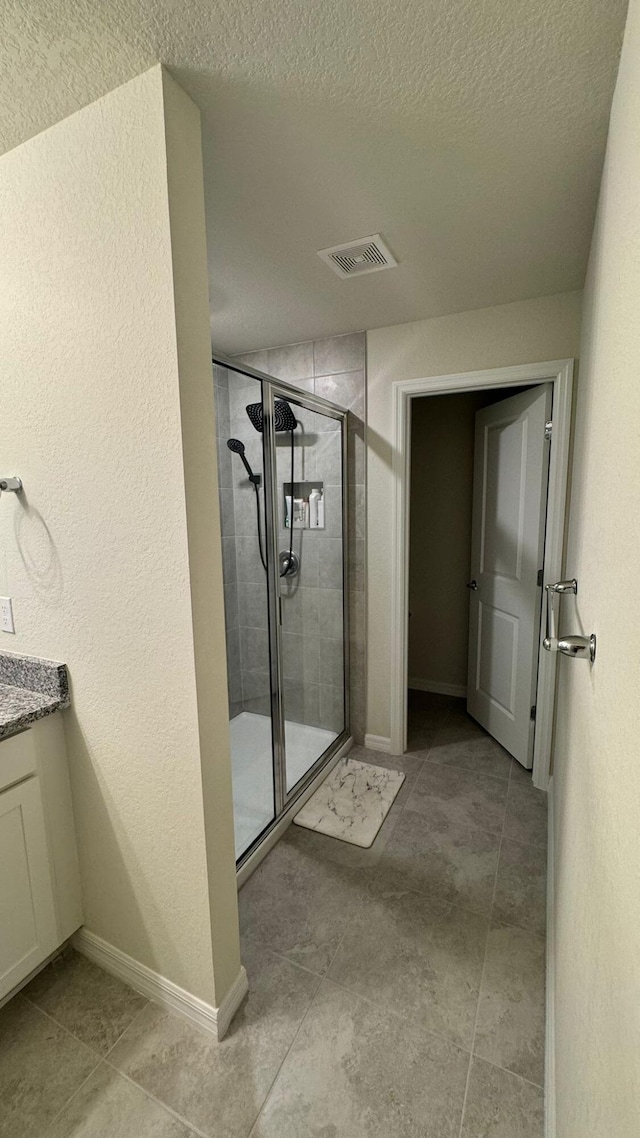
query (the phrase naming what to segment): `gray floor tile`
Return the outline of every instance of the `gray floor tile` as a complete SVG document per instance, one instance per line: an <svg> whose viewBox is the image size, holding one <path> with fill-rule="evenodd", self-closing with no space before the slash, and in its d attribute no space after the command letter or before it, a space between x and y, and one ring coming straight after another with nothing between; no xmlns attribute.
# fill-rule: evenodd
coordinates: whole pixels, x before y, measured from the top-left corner
<svg viewBox="0 0 640 1138"><path fill-rule="evenodd" d="M408 707L409 719L417 722L421 720L428 720L439 725L445 722L451 712L463 702L450 696L434 693L420 691L416 689L408 689Z"/></svg>
<svg viewBox="0 0 640 1138"><path fill-rule="evenodd" d="M511 773L511 782L531 787L533 788L532 775L532 769L528 769L522 766L518 761L514 760Z"/></svg>
<svg viewBox="0 0 640 1138"><path fill-rule="evenodd" d="M263 949L254 956L244 947L243 954L250 980L249 995L234 1019L228 1034L220 1044L176 1017L153 1005L147 1007L115 1047L109 1058L110 1062L193 1125L215 1138L246 1138L319 983L318 978Z"/></svg>
<svg viewBox="0 0 640 1138"><path fill-rule="evenodd" d="M252 1138L344 1138L457 1138L469 1056L447 1042L388 1016L356 996L324 981L280 1072L261 1115L252 1131Z"/></svg>
<svg viewBox="0 0 640 1138"><path fill-rule="evenodd" d="M426 725L415 724L409 727L407 738L407 754L418 756L424 761L428 756L434 743L437 733L437 728Z"/></svg>
<svg viewBox="0 0 640 1138"><path fill-rule="evenodd" d="M488 734L481 725L466 712L466 701L461 700L455 706L451 708L443 725L442 734L448 736L450 741L461 741L472 738L489 738Z"/></svg>
<svg viewBox="0 0 640 1138"><path fill-rule="evenodd" d="M71 950L53 962L36 977L24 990L25 996L89 1047L103 1055L108 1051L147 1002L144 997L79 954Z"/></svg>
<svg viewBox="0 0 640 1138"><path fill-rule="evenodd" d="M99 1062L98 1056L18 995L0 1011L0 1138L41 1138L46 1128Z"/></svg>
<svg viewBox="0 0 640 1138"><path fill-rule="evenodd" d="M507 783L502 780L489 778L475 772L440 765L433 762L426 762L421 771L408 801L407 808L423 815L440 829L448 823L461 827L476 827L498 835L502 832L507 794Z"/></svg>
<svg viewBox="0 0 640 1138"><path fill-rule="evenodd" d="M432 762L473 771L485 777L508 780L512 763L511 756L494 740L479 729L467 738L458 738L458 728L450 730L446 727L438 732L428 757Z"/></svg>
<svg viewBox="0 0 640 1138"><path fill-rule="evenodd" d="M482 982L474 1046L474 1052L485 1059L522 1076L529 1081L543 1086L544 1079L545 979L545 941L528 930L493 926L490 932Z"/></svg>
<svg viewBox="0 0 640 1138"><path fill-rule="evenodd" d="M405 807L375 868L372 888L378 891L390 891L408 888L449 901L482 915L490 913L498 859L499 838L485 831L453 823L442 817L429 819Z"/></svg>
<svg viewBox="0 0 640 1138"><path fill-rule="evenodd" d="M529 929L544 937L546 925L546 850L542 847L526 845L504 839L502 843L496 886L493 913L493 920Z"/></svg>
<svg viewBox="0 0 640 1138"><path fill-rule="evenodd" d="M147 1138L192 1138L194 1131L175 1118L161 1106L148 1097L141 1089L129 1082L104 1062L89 1078L47 1132L46 1138Z"/></svg>
<svg viewBox="0 0 640 1138"><path fill-rule="evenodd" d="M547 846L547 794L535 788L531 781L527 783L516 778L511 780L508 797L504 831L505 837L528 844Z"/></svg>
<svg viewBox="0 0 640 1138"><path fill-rule="evenodd" d="M329 973L329 978L426 1029L440 1034L462 1047L471 1047L488 927L487 920L437 900L406 892L399 895L373 898L362 906L348 927Z"/></svg>
<svg viewBox="0 0 640 1138"><path fill-rule="evenodd" d="M544 1120L543 1090L526 1082L516 1075L501 1070L479 1059L473 1059L463 1125L460 1138L543 1138Z"/></svg>
<svg viewBox="0 0 640 1138"><path fill-rule="evenodd" d="M359 898L358 871L317 857L285 837L275 847L239 892L240 932L260 942L296 963L322 975L329 966Z"/></svg>

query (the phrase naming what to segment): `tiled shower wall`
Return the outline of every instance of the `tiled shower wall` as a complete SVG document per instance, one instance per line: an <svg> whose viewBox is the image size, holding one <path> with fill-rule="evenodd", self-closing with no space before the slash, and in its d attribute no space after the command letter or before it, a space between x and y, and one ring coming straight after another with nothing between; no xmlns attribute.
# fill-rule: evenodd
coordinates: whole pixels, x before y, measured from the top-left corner
<svg viewBox="0 0 640 1138"><path fill-rule="evenodd" d="M296 481L302 477L301 462L306 461L305 476L325 481L327 530L323 533L294 531L294 542L302 541L300 581L291 587L283 611L283 636L285 717L337 729L340 717L340 531L338 481L338 436L335 421L302 412L300 417L310 437L315 435L313 446L295 447ZM260 436L249 435L245 404L260 398L256 382L215 367L226 604L230 706L231 716L244 709L268 714L268 653L266 629L266 585L258 554L253 490L243 474L239 457L228 452L226 438L236 435L246 443L248 459L257 471L262 472ZM363 741L365 722L365 430L366 416L365 333L360 333L250 353L238 359L271 376L335 402L348 410L349 588L351 728L355 741ZM278 484L289 479L289 451L286 435L278 438ZM280 520L280 548L287 547L289 535Z"/></svg>

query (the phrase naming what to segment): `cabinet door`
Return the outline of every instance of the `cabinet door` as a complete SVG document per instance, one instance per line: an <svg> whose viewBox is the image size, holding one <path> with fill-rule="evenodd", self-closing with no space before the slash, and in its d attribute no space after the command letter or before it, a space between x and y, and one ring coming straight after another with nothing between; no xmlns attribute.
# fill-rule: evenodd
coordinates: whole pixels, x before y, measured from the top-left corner
<svg viewBox="0 0 640 1138"><path fill-rule="evenodd" d="M0 999L45 959L56 947L56 920L45 828L38 777L32 777L0 794Z"/></svg>

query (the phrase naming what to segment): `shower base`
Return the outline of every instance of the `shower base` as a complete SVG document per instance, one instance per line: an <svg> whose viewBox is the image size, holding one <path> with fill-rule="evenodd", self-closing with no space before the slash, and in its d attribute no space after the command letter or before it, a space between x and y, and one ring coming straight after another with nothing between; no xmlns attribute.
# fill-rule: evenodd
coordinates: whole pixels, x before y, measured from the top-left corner
<svg viewBox="0 0 640 1138"><path fill-rule="evenodd" d="M243 712L230 721L236 859L240 857L274 817L273 767L270 717L248 712ZM287 786L290 790L304 775L337 737L337 732L293 722L285 721L285 734L287 765Z"/></svg>

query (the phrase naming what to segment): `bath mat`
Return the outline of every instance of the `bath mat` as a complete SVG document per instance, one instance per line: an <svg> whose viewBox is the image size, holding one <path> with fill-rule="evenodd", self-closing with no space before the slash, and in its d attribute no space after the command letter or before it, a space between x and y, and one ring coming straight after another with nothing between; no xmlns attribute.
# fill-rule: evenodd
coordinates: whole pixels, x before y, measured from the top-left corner
<svg viewBox="0 0 640 1138"><path fill-rule="evenodd" d="M367 848L371 846L405 778L404 773L368 764L348 757L340 761L295 817L294 822L300 826L358 846Z"/></svg>

